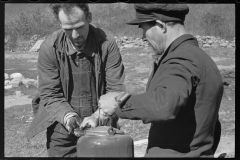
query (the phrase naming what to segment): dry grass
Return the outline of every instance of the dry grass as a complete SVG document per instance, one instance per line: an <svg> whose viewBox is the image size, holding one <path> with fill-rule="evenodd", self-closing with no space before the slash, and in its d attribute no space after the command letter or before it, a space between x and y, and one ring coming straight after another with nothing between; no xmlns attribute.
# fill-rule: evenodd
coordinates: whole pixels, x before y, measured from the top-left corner
<svg viewBox="0 0 240 160"><path fill-rule="evenodd" d="M61 28L58 24L54 19L51 13L48 8L47 9L48 4L23 4L25 5L17 4L6 5L5 24L5 34L10 36L10 40L6 47L7 48L12 49L16 48L19 43L20 39L28 39L34 35L47 36L55 30ZM235 4L189 4L190 12L187 16L185 24L186 28L190 33L202 35L210 35L219 36L226 39L233 39L235 36ZM108 3L106 4L102 3L100 4L90 4L89 6L93 16L93 24L100 27L105 30L108 35L116 36L120 36L141 37L142 35L141 30L134 26L125 24L134 18L135 18L135 12L133 4L121 3Z"/></svg>
<svg viewBox="0 0 240 160"><path fill-rule="evenodd" d="M5 137L4 141L5 147L5 154L4 152L5 157L36 157L47 156L46 151L46 142L45 133L43 132L37 136L32 141L28 142L27 141L25 137L25 133L30 123L25 122L27 119L32 116L31 110L31 105L23 105L21 106L17 106L11 107L5 110L4 116L5 118L5 129L4 127L5 133Z"/></svg>

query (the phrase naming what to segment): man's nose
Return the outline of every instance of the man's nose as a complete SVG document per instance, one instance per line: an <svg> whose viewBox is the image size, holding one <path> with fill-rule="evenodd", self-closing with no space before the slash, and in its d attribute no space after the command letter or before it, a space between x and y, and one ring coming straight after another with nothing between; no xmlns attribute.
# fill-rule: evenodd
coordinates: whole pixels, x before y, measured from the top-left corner
<svg viewBox="0 0 240 160"><path fill-rule="evenodd" d="M79 35L77 31L76 30L72 30L72 37L73 39L78 38Z"/></svg>

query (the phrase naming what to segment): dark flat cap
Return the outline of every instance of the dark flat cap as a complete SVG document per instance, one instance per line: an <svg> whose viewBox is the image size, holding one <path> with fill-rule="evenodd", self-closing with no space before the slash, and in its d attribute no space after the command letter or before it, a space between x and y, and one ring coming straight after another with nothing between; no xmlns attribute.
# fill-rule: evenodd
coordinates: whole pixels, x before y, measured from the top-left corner
<svg viewBox="0 0 240 160"><path fill-rule="evenodd" d="M134 9L135 7L136 13L136 19L129 22L127 24L133 25L137 25L140 23L151 21L160 20L164 22L173 21L184 21L185 19L186 14L188 14L189 10L189 8L187 4L160 4L154 3L150 4L146 3L147 4L135 4Z"/></svg>

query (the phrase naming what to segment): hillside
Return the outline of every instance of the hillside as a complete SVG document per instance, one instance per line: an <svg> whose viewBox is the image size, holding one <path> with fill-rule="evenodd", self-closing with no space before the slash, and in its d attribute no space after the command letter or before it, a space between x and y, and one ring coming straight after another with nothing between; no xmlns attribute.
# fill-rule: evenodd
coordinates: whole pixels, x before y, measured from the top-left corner
<svg viewBox="0 0 240 160"><path fill-rule="evenodd" d="M28 3L15 3L11 4L5 4L5 35L11 38L6 48L16 48L18 44L24 40L29 40L32 36L37 35L43 37L47 36L60 27L53 17L52 14L48 9L48 3L36 3L32 4ZM194 35L218 36L228 40L233 40L235 36L235 4L189 4L190 12L186 17L185 24L186 30L190 33ZM142 36L142 31L135 26L127 25L125 24L133 19L135 15L133 4L123 3L96 3L94 4L89 4L90 9L91 13L92 11L93 19L92 23L96 26L101 28L106 31L108 35L120 37L126 36L135 38Z"/></svg>

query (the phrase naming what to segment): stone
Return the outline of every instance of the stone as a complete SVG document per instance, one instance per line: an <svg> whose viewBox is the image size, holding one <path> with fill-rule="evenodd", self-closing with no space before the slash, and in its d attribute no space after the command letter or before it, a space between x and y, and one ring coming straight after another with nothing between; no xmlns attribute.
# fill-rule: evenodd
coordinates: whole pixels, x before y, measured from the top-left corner
<svg viewBox="0 0 240 160"><path fill-rule="evenodd" d="M10 82L10 85L12 85L12 87L18 87L22 84L22 80L16 78L14 79Z"/></svg>
<svg viewBox="0 0 240 160"><path fill-rule="evenodd" d="M205 40L201 42L204 44L208 44L208 41Z"/></svg>
<svg viewBox="0 0 240 160"><path fill-rule="evenodd" d="M24 76L20 73L13 73L9 76L11 80L12 79L20 79L20 80L24 79Z"/></svg>
<svg viewBox="0 0 240 160"><path fill-rule="evenodd" d="M38 52L42 43L44 40L38 40L35 44L29 51L30 52Z"/></svg>
<svg viewBox="0 0 240 160"><path fill-rule="evenodd" d="M9 85L5 86L5 89L7 90L12 88L12 85Z"/></svg>
<svg viewBox="0 0 240 160"><path fill-rule="evenodd" d="M209 40L208 43L209 44L211 45L213 42L212 40Z"/></svg>
<svg viewBox="0 0 240 160"><path fill-rule="evenodd" d="M23 94L22 95L21 91L15 91L15 95L18 96L22 96Z"/></svg>
<svg viewBox="0 0 240 160"><path fill-rule="evenodd" d="M9 85L10 84L10 80L5 80L5 86Z"/></svg>
<svg viewBox="0 0 240 160"><path fill-rule="evenodd" d="M23 79L22 82L28 89L29 87L30 86L36 86L37 83L35 82L38 80L33 79L25 78L27 79Z"/></svg>
<svg viewBox="0 0 240 160"><path fill-rule="evenodd" d="M9 77L7 73L4 73L5 80L8 79L9 79Z"/></svg>
<svg viewBox="0 0 240 160"><path fill-rule="evenodd" d="M227 43L221 43L220 46L223 47L227 47Z"/></svg>
<svg viewBox="0 0 240 160"><path fill-rule="evenodd" d="M134 47L134 44L125 44L124 46L125 48L129 48Z"/></svg>
<svg viewBox="0 0 240 160"><path fill-rule="evenodd" d="M198 35L195 36L197 39L201 37Z"/></svg>
<svg viewBox="0 0 240 160"><path fill-rule="evenodd" d="M209 48L210 46L210 45L206 43L207 44L203 44L204 49L205 48Z"/></svg>

